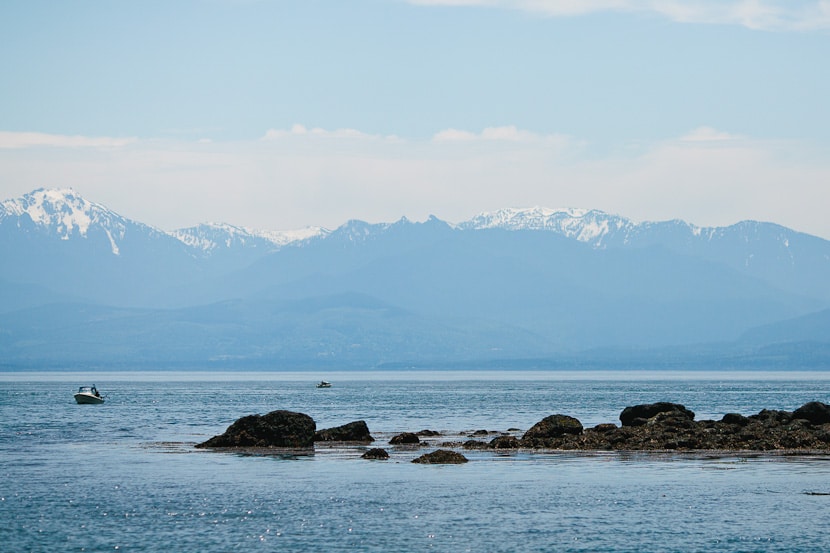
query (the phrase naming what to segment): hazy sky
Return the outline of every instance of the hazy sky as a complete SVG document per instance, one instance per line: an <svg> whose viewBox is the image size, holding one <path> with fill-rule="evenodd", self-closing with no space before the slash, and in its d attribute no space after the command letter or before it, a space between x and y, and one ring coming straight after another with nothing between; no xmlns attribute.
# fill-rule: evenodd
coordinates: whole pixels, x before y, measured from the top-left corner
<svg viewBox="0 0 830 553"><path fill-rule="evenodd" d="M534 206L596 208L642 221L681 218L699 225L728 225L744 219L770 220L830 239L830 0L173 0L136 2L7 0L0 3L0 199L13 198L40 187L67 187L126 216L168 230L211 221L279 231L313 225L335 228L352 217L373 222L426 218L430 213L454 223L497 208Z"/></svg>

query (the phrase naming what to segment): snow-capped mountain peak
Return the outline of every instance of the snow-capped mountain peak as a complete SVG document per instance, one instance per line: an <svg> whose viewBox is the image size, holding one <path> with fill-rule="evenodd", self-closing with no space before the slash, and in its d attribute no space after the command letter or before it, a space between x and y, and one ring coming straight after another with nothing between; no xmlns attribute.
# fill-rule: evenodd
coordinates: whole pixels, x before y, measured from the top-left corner
<svg viewBox="0 0 830 553"><path fill-rule="evenodd" d="M2 210L0 218L28 215L35 224L54 229L60 234L63 239L68 239L75 231L82 236L85 236L95 216L97 211L106 211L102 207L87 201L70 189L38 189L18 199L6 200L2 202Z"/></svg>
<svg viewBox="0 0 830 553"><path fill-rule="evenodd" d="M27 194L20 198L3 201L0 205L0 220L16 217L20 226L24 217L28 217L35 226L54 233L62 240L68 240L75 235L85 238L93 227L100 227L109 239L112 254L119 255L120 251L118 243L124 238L127 226L127 220L99 204L86 200L70 188L58 189L46 189L42 188Z"/></svg>
<svg viewBox="0 0 830 553"><path fill-rule="evenodd" d="M554 209L541 207L509 208L479 214L471 219L458 225L459 228L474 230L478 229L499 228L509 230L543 230L555 232L567 237L576 239L582 242L590 243L597 247L602 245L603 238L610 233L633 228L635 224L628 219L596 210L565 208Z"/></svg>
<svg viewBox="0 0 830 553"><path fill-rule="evenodd" d="M11 199L0 202L0 223L4 222L21 227L32 226L40 231L51 234L62 240L69 240L75 237L87 238L92 230L103 232L109 241L111 252L120 256L122 243L129 228L140 229L152 236L171 236L191 248L209 254L218 249L247 248L251 247L266 251L276 250L288 244L300 242L329 234L328 230L318 227L311 227L288 231L264 231L222 223L209 223L168 233L125 218L101 205L87 200L70 188L46 189L42 188L15 199Z"/></svg>
<svg viewBox="0 0 830 553"><path fill-rule="evenodd" d="M236 246L256 248L260 247L269 250L275 250L291 243L299 242L328 234L329 230L319 227L307 227L302 229L286 231L270 231L236 226L225 223L208 223L177 230L169 234L188 246L209 254L220 249L230 249Z"/></svg>

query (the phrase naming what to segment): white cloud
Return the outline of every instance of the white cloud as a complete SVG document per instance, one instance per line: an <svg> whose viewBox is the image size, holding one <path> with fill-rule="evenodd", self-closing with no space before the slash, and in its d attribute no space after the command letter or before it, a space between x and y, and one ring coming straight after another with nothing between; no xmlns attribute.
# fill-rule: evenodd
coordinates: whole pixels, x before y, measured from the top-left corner
<svg viewBox="0 0 830 553"><path fill-rule="evenodd" d="M265 140L275 140L295 136L304 136L328 138L367 139L384 139L393 140L397 138L393 136L382 137L378 135L367 134L358 130L346 128L344 129L328 130L321 128L308 128L301 124L294 124L289 130L277 129L268 129L262 139Z"/></svg>
<svg viewBox="0 0 830 553"><path fill-rule="evenodd" d="M437 142L454 141L474 141L479 140L502 141L527 141L538 139L538 135L527 131L521 131L514 126L504 126L500 127L489 127L478 133L450 128L439 132L433 136L433 140Z"/></svg>
<svg viewBox="0 0 830 553"><path fill-rule="evenodd" d="M735 140L741 138L737 135L735 135L706 126L701 126L680 137L680 141L691 142L716 142L730 140Z"/></svg>
<svg viewBox="0 0 830 553"><path fill-rule="evenodd" d="M121 147L136 142L136 138L89 137L77 135L63 135L32 132L16 132L0 131L0 149L15 149L39 147L78 148L104 148Z"/></svg>
<svg viewBox="0 0 830 553"><path fill-rule="evenodd" d="M676 22L737 25L759 30L788 31L830 29L830 0L407 0L412 4L428 6L464 6L495 7L533 12L549 16L575 16L607 11L657 14Z"/></svg>
<svg viewBox="0 0 830 553"><path fill-rule="evenodd" d="M433 137L433 142L462 142L485 141L522 142L529 142L553 140L563 142L569 141L564 135L542 135L528 131L519 129L515 126L511 125L510 126L488 127L484 129L479 133L451 128L437 132Z"/></svg>
<svg viewBox="0 0 830 553"><path fill-rule="evenodd" d="M471 132L451 128L440 131L433 136L433 140L437 142L449 142L456 141L460 142L477 140L481 136Z"/></svg>

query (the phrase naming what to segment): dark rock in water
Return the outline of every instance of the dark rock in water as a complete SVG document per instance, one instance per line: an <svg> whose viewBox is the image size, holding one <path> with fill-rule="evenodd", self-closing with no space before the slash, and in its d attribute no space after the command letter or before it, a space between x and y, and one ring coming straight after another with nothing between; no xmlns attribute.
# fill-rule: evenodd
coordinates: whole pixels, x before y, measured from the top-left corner
<svg viewBox="0 0 830 553"><path fill-rule="evenodd" d="M381 448L372 448L365 452L362 456L363 459L378 460L385 460L389 458L389 455L387 451Z"/></svg>
<svg viewBox="0 0 830 553"><path fill-rule="evenodd" d="M464 449L473 450L478 450L487 449L491 446L486 442L478 440L472 440L472 439L463 443L462 446Z"/></svg>
<svg viewBox="0 0 830 553"><path fill-rule="evenodd" d="M416 444L420 443L420 439L416 434L409 432L405 432L395 436L390 439L389 443L392 445L397 445Z"/></svg>
<svg viewBox="0 0 830 553"><path fill-rule="evenodd" d="M431 464L459 464L468 462L468 459L459 453L447 450L438 450L421 456L413 460L412 463Z"/></svg>
<svg viewBox="0 0 830 553"><path fill-rule="evenodd" d="M728 424L742 426L748 425L751 421L749 418L737 413L727 413L722 417L721 422Z"/></svg>
<svg viewBox="0 0 830 553"><path fill-rule="evenodd" d="M642 426L650 419L661 413L673 412L677 412L679 416L684 417L690 420L694 420L695 413L687 409L683 405L667 402L658 402L651 404L644 404L626 407L621 413L619 418L623 426Z"/></svg>
<svg viewBox="0 0 830 553"><path fill-rule="evenodd" d="M568 434L575 435L581 434L583 430L583 426L579 420L570 416L559 414L555 414L545 418L531 427L522 437L522 441L542 441Z"/></svg>
<svg viewBox="0 0 830 553"><path fill-rule="evenodd" d="M806 420L812 424L817 425L830 423L830 405L819 402L809 402L795 410L792 414L792 419L801 419Z"/></svg>
<svg viewBox="0 0 830 553"><path fill-rule="evenodd" d="M441 436L441 433L437 431L426 429L425 429L415 433L419 436L424 437L430 437Z"/></svg>
<svg viewBox="0 0 830 553"><path fill-rule="evenodd" d="M305 414L281 410L277 410L264 415L251 415L240 418L236 421L222 434L196 445L197 448L236 448L259 447L308 448L313 447L316 425L313 419Z"/></svg>
<svg viewBox="0 0 830 553"><path fill-rule="evenodd" d="M371 437L366 421L359 421L351 422L341 426L317 431L313 441L337 441L360 442L373 442L375 438Z"/></svg>
<svg viewBox="0 0 830 553"><path fill-rule="evenodd" d="M490 441L489 446L495 449L518 449L520 446L520 442L516 437L512 436L499 436Z"/></svg>

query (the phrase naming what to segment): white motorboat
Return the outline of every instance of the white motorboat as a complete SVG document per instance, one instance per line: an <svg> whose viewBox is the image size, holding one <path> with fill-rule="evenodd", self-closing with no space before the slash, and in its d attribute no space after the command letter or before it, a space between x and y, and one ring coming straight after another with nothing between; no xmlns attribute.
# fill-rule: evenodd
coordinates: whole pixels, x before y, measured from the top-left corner
<svg viewBox="0 0 830 553"><path fill-rule="evenodd" d="M73 395L78 404L100 404L104 402L104 398L100 394L95 386L80 386L78 392Z"/></svg>
<svg viewBox="0 0 830 553"><path fill-rule="evenodd" d="M315 386L318 388L331 388L331 383L327 381L321 381Z"/></svg>

